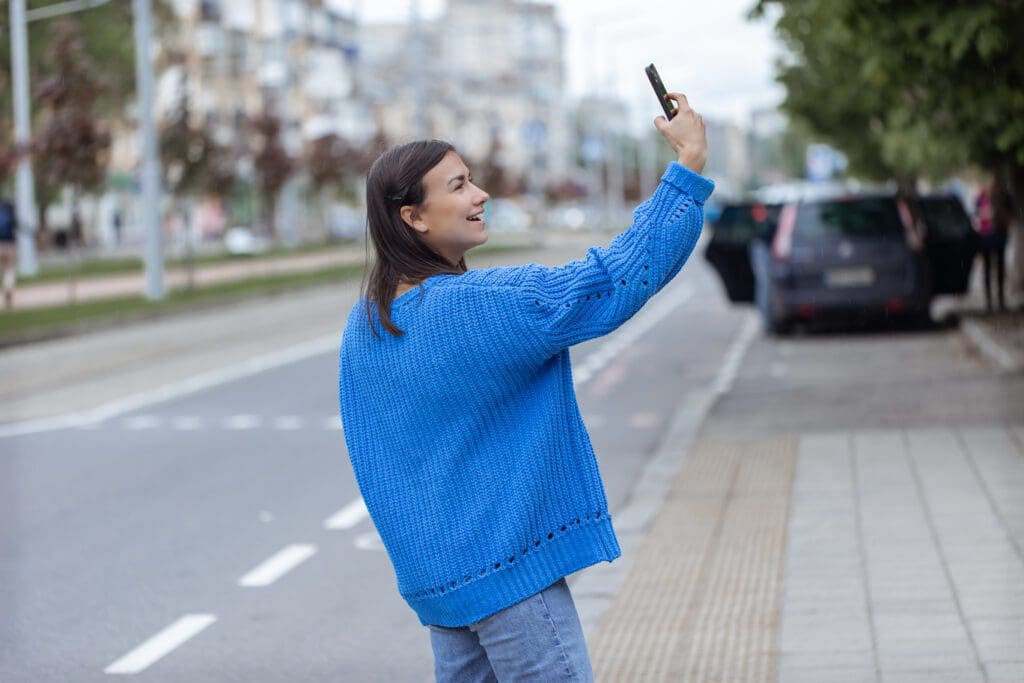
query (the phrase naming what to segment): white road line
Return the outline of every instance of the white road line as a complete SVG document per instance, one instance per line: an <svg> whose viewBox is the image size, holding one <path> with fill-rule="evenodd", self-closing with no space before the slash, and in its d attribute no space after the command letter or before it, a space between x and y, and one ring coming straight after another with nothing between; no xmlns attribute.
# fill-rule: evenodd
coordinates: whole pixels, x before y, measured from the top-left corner
<svg viewBox="0 0 1024 683"><path fill-rule="evenodd" d="M195 416L181 416L173 419L172 422L174 429L181 431L194 431L200 429L202 426L202 422L200 418Z"/></svg>
<svg viewBox="0 0 1024 683"><path fill-rule="evenodd" d="M361 496L341 509L329 518L323 522L324 528L330 530L346 530L354 527L369 516L364 500Z"/></svg>
<svg viewBox="0 0 1024 683"><path fill-rule="evenodd" d="M286 547L243 576L238 581L238 585L244 587L263 587L269 585L289 571L309 558L318 551L316 546L308 544L293 544Z"/></svg>
<svg viewBox="0 0 1024 683"><path fill-rule="evenodd" d="M0 438L78 427L103 421L151 405L190 394L302 360L332 351L337 351L340 341L340 333L330 335L254 357L245 361L198 375L181 381L170 383L154 389L108 403L92 410L54 417L23 421L0 426Z"/></svg>
<svg viewBox="0 0 1024 683"><path fill-rule="evenodd" d="M592 379L597 373L620 353L694 295L694 291L689 286L662 291L660 296L643 309L631 320L606 338L600 346L573 369L574 387L578 388Z"/></svg>
<svg viewBox="0 0 1024 683"><path fill-rule="evenodd" d="M124 422L124 428L133 431L138 431L152 429L156 428L160 424L160 420L157 416L149 415L140 415L127 418Z"/></svg>
<svg viewBox="0 0 1024 683"><path fill-rule="evenodd" d="M301 417L290 415L279 416L274 419L271 426L276 430L291 431L301 429L303 422Z"/></svg>
<svg viewBox="0 0 1024 683"><path fill-rule="evenodd" d="M356 548L368 551L381 551L385 550L382 540L376 530L374 530L362 534L354 539L354 544Z"/></svg>
<svg viewBox="0 0 1024 683"><path fill-rule="evenodd" d="M335 431L340 430L343 428L340 418L340 414L322 419L322 428L326 430L331 430Z"/></svg>
<svg viewBox="0 0 1024 683"><path fill-rule="evenodd" d="M253 429L259 426L261 422L259 416L243 414L231 416L224 420L224 428L231 430L246 430Z"/></svg>
<svg viewBox="0 0 1024 683"><path fill-rule="evenodd" d="M104 671L108 674L136 674L142 671L193 637L216 621L216 616L208 614L187 614L136 648L107 667Z"/></svg>

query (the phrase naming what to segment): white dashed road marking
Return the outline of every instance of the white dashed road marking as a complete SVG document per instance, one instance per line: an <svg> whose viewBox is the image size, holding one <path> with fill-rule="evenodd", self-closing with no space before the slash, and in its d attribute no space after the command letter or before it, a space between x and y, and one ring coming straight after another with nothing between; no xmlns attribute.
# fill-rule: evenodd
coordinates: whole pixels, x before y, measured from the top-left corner
<svg viewBox="0 0 1024 683"><path fill-rule="evenodd" d="M300 429L303 425L303 421L300 417L292 415L274 417L272 424L273 430L292 431Z"/></svg>
<svg viewBox="0 0 1024 683"><path fill-rule="evenodd" d="M258 416L252 415L237 415L229 417L225 421L225 427L230 430L246 430L253 429L260 426L261 420Z"/></svg>
<svg viewBox="0 0 1024 683"><path fill-rule="evenodd" d="M361 550L372 551L381 551L385 550L383 543L376 530L361 534L354 541L355 547Z"/></svg>
<svg viewBox="0 0 1024 683"><path fill-rule="evenodd" d="M368 517L368 511L362 496L348 504L325 521L323 525L325 529L332 530L346 530L354 527Z"/></svg>
<svg viewBox="0 0 1024 683"><path fill-rule="evenodd" d="M317 550L316 546L308 544L293 544L286 547L243 576L238 581L238 585L244 587L263 587L271 584L285 574L315 554Z"/></svg>
<svg viewBox="0 0 1024 683"><path fill-rule="evenodd" d="M124 420L124 429L132 431L138 431L156 428L160 423L159 417L150 415L138 415Z"/></svg>
<svg viewBox="0 0 1024 683"><path fill-rule="evenodd" d="M200 429L202 426L202 420L195 416L182 416L172 419L172 425L175 430L184 431L194 431Z"/></svg>
<svg viewBox="0 0 1024 683"><path fill-rule="evenodd" d="M142 671L193 637L216 621L216 616L208 614L187 614L104 669L106 674L136 674Z"/></svg>

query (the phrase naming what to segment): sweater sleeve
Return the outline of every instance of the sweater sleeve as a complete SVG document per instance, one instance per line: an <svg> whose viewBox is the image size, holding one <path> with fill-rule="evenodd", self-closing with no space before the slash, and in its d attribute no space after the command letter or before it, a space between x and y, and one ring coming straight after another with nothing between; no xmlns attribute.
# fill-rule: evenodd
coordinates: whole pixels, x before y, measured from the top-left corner
<svg viewBox="0 0 1024 683"><path fill-rule="evenodd" d="M518 289L534 332L540 336L542 345L548 353L556 353L562 349L608 333L624 323L679 272L695 246L703 226L703 204L714 188L712 181L672 161L653 196L635 209L631 227L616 236L606 248L591 247L584 258L558 267L549 267L533 264L522 269Z"/></svg>

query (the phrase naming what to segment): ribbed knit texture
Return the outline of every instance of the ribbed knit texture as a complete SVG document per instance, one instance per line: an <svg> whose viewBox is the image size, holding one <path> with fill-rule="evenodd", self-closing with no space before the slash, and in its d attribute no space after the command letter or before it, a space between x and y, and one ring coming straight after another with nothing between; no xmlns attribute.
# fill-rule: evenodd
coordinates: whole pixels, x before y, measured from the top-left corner
<svg viewBox="0 0 1024 683"><path fill-rule="evenodd" d="M538 265L473 270L461 275L436 275L393 301L391 318L406 333L396 339L376 324L383 337L374 338L362 299L349 316L340 351L340 407L349 455L363 498L395 568L399 591L423 623L454 627L473 623L533 595L568 574L620 554L594 452L578 408L571 375L569 346L609 333L629 319L682 268L701 232L704 202L714 187L708 180L672 162L654 195L634 211L634 224L604 248L592 247L584 258L555 268Z"/></svg>

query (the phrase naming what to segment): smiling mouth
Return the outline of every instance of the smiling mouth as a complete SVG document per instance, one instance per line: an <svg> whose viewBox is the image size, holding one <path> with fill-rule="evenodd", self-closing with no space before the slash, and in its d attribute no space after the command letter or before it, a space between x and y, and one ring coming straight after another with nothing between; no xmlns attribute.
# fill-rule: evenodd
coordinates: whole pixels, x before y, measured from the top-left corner
<svg viewBox="0 0 1024 683"><path fill-rule="evenodd" d="M472 216L466 219L473 222L483 222L483 220L482 215L478 215L476 216Z"/></svg>

